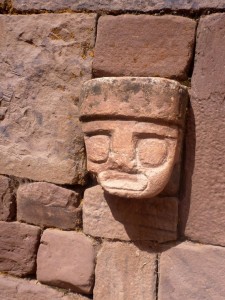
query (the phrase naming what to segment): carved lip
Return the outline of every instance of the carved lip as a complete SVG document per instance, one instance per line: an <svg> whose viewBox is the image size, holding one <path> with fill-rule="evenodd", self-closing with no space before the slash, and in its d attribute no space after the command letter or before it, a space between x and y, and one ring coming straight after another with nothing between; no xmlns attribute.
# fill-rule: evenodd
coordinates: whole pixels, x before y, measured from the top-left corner
<svg viewBox="0 0 225 300"><path fill-rule="evenodd" d="M108 189L124 190L133 191L142 191L147 187L148 181L147 177L143 174L131 174L115 171L108 170L110 171L105 171L100 173L98 177L101 185L105 188Z"/></svg>

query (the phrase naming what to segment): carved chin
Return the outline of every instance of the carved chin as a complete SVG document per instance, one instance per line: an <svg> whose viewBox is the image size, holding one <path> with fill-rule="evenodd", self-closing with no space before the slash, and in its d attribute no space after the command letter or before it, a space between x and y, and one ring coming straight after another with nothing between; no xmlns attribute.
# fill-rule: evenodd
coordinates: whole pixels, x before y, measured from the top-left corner
<svg viewBox="0 0 225 300"><path fill-rule="evenodd" d="M164 184L159 187L154 184L154 186L149 183L149 179L146 175L142 174L129 174L116 171L103 171L98 176L98 180L103 189L109 193L116 196L130 198L151 198L155 196L164 189Z"/></svg>

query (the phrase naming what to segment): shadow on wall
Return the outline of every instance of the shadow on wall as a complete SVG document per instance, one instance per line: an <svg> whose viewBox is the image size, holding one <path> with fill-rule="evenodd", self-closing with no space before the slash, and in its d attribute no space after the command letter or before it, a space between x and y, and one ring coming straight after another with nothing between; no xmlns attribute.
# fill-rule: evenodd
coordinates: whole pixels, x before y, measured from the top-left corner
<svg viewBox="0 0 225 300"><path fill-rule="evenodd" d="M181 182L180 197L179 213L178 232L179 236L184 237L185 229L188 218L190 206L192 186L192 177L194 169L195 163L196 136L195 119L194 112L190 101L189 104L189 108L188 112L187 121L186 131L184 143L184 153L183 162L184 160L183 169L183 174Z"/></svg>

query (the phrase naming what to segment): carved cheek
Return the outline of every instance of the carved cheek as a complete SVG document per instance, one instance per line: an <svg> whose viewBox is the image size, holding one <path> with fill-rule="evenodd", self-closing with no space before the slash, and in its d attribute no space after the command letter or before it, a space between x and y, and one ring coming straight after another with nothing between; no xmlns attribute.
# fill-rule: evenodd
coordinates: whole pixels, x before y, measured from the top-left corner
<svg viewBox="0 0 225 300"><path fill-rule="evenodd" d="M140 166L149 168L150 167L152 168L160 166L167 160L168 152L168 146L165 140L163 140L155 138L149 138L147 139L143 139L138 142L137 149L137 154L138 162Z"/></svg>
<svg viewBox="0 0 225 300"><path fill-rule="evenodd" d="M106 135L95 135L90 137L86 136L85 139L86 150L87 152L87 157L90 162L97 163L103 163L107 161L109 153L110 147L110 137Z"/></svg>

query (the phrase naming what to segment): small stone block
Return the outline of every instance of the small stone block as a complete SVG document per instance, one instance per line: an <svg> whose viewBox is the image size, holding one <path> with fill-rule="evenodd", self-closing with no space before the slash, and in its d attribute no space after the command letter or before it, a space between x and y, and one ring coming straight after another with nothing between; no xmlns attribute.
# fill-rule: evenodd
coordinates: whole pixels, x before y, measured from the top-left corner
<svg viewBox="0 0 225 300"><path fill-rule="evenodd" d="M24 276L35 273L36 263L36 257L37 249L39 244L40 234L41 233L40 228L31 225L23 224L16 222L4 222L0 221L0 272L5 272L17 276Z"/></svg>
<svg viewBox="0 0 225 300"><path fill-rule="evenodd" d="M81 233L47 229L43 233L37 259L37 279L41 282L50 285L72 290L72 291L84 294L91 294L93 289L94 279L95 255L95 251L91 240Z"/></svg>
<svg viewBox="0 0 225 300"><path fill-rule="evenodd" d="M36 225L43 227L55 227L66 230L73 229L80 226L82 222L82 211L79 206L80 202L80 195L73 191L57 186L53 184L42 182L38 182L34 183L25 184L20 186L17 192L17 220Z"/></svg>

